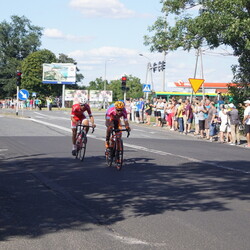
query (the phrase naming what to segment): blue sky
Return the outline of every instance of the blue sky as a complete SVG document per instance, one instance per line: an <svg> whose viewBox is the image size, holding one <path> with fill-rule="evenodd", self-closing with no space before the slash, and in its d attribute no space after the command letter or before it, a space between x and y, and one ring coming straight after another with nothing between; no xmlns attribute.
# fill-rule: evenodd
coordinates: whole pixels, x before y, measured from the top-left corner
<svg viewBox="0 0 250 250"><path fill-rule="evenodd" d="M81 72L85 77L82 84L87 85L91 81L100 77L105 78L105 64L106 66L106 79L111 80L118 79L125 74L139 77L143 83L145 83L146 73L146 67L148 62L157 62L163 60L163 55L159 53L150 53L149 48L143 45L143 36L149 34L147 28L154 23L157 18L162 15L159 0L45 0L41 1L27 0L9 0L1 3L0 14L0 21L10 21L11 15L26 16L33 24L44 28L42 39L42 48L48 49L57 55L60 53L66 54L75 59ZM185 82L194 76L195 64L195 51L187 52L179 50L174 52L169 52L166 57L166 88L168 83L181 80ZM230 56L223 56L219 54L210 54L206 52L203 56L204 78L206 82L230 82L232 78L231 65L237 63L237 58ZM157 72L153 74L154 89L157 91L162 91L162 72ZM199 65L197 72L197 78L201 78L201 66ZM222 52L221 48L218 52ZM138 56L142 54L145 56Z"/></svg>

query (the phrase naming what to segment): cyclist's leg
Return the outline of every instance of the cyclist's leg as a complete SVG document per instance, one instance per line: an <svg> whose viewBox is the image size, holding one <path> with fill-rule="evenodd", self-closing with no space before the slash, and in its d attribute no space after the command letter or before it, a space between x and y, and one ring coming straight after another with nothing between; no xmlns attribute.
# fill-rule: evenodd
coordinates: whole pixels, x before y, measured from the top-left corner
<svg viewBox="0 0 250 250"><path fill-rule="evenodd" d="M106 131L106 138L105 147L107 148L109 147L109 143L111 134L111 131L114 126L114 121L109 119L106 119L105 124L107 128Z"/></svg>
<svg viewBox="0 0 250 250"><path fill-rule="evenodd" d="M72 135L72 155L75 155L76 153L76 142L77 128L76 129L77 123L75 123L71 121Z"/></svg>
<svg viewBox="0 0 250 250"><path fill-rule="evenodd" d="M82 122L83 125L85 126L89 126L89 120L85 117ZM89 127L85 127L84 129L86 134L88 133L89 129Z"/></svg>

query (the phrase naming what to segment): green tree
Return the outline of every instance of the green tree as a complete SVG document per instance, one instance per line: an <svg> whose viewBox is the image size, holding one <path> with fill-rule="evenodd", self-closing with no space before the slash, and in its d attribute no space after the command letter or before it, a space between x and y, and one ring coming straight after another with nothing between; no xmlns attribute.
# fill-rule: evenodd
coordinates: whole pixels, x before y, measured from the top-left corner
<svg viewBox="0 0 250 250"><path fill-rule="evenodd" d="M4 21L0 23L0 86L1 90L0 97L3 98L6 96L13 96L16 91L16 71L21 69L21 61L25 58L31 53L37 51L41 44L42 28L37 26L32 25L30 21L24 16L20 17L15 15L11 17L11 22Z"/></svg>
<svg viewBox="0 0 250 250"><path fill-rule="evenodd" d="M33 53L32 53L23 60L22 67L23 76L22 77L22 83L21 87L27 89L28 91L35 92L41 96L48 96L52 95L56 96L61 95L61 85L53 84L43 84L42 81L43 63L52 63L57 61L55 54L48 50L44 49L44 50L37 51Z"/></svg>
<svg viewBox="0 0 250 250"><path fill-rule="evenodd" d="M89 90L104 90L104 80L103 82L102 77L98 78L97 77L95 81L91 81L89 82L89 86L86 88Z"/></svg>
<svg viewBox="0 0 250 250"><path fill-rule="evenodd" d="M159 17L155 23L148 30L155 33L153 36L145 36L145 45L150 46L150 50L159 52L168 50L172 51L182 47L184 50L197 49L202 46L207 46L211 49L217 48L221 45L225 45L230 46L233 50L234 55L238 57L239 65L232 66L234 77L234 81L240 83L237 87L245 89L237 93L244 93L247 95L240 98L243 99L249 96L250 68L250 2L247 0L160 0L163 5L162 10L164 17ZM176 16L175 24L171 26L167 21L167 17L171 14ZM195 7L199 9L195 15L191 15L189 10ZM234 94L234 90L230 93Z"/></svg>
<svg viewBox="0 0 250 250"><path fill-rule="evenodd" d="M143 97L142 86L140 79L131 75L130 75L128 76L127 77L127 81L126 85L129 89L127 92L126 97L129 98L136 98ZM113 98L114 102L116 100L122 99L124 98L124 94L121 88L121 79L117 79L119 80L112 80L109 85L108 83L107 89L113 91Z"/></svg>

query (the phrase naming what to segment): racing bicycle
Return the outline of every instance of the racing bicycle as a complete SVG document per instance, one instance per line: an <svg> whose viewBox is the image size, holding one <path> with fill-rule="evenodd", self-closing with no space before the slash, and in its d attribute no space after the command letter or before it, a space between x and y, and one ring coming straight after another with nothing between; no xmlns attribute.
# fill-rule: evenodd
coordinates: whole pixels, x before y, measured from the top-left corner
<svg viewBox="0 0 250 250"><path fill-rule="evenodd" d="M129 137L130 133L131 132L126 129L114 129L114 127L111 131L110 144L109 142L110 147L106 150L106 162L109 167L111 167L114 160L117 170L121 170L121 169L123 165L123 147L122 132L125 131L127 132L127 137Z"/></svg>
<svg viewBox="0 0 250 250"><path fill-rule="evenodd" d="M76 132L77 130L76 137L76 154L75 158L80 160L83 161L85 156L87 141L87 136L85 131L84 128L89 127L93 128L92 129L92 133L94 132L94 128L92 126L88 126L80 124L79 123L76 127Z"/></svg>

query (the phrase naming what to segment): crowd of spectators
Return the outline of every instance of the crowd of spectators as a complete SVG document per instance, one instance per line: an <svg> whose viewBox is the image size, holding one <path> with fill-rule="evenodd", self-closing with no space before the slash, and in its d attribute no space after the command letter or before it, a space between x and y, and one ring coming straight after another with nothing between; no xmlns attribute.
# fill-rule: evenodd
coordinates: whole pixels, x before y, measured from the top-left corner
<svg viewBox="0 0 250 250"><path fill-rule="evenodd" d="M191 134L201 139L212 141L217 141L220 143L228 143L231 145L241 145L240 134L246 136L247 142L246 147L250 147L250 100L247 100L237 106L244 109L244 115L242 119L240 116L239 111L233 103L225 103L222 99L215 101L209 99L209 96L205 96L205 98L201 100L195 98L191 100L187 97L185 100L181 99L176 100L174 97L168 100L159 98L153 98L153 100L144 100L143 98L135 99L127 99L125 105L128 115L128 119L133 122L156 126L160 127L164 127L172 131L178 131L179 133L184 135Z"/></svg>

